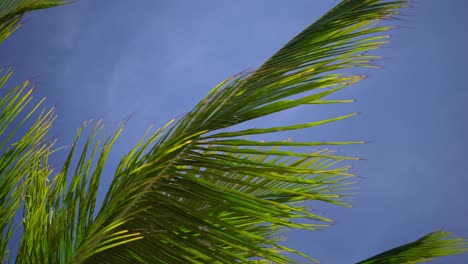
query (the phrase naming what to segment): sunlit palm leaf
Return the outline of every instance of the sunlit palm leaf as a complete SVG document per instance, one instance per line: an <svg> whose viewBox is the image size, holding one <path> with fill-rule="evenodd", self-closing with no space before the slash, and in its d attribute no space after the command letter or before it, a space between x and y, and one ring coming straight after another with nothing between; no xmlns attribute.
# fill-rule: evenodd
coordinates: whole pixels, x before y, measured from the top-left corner
<svg viewBox="0 0 468 264"><path fill-rule="evenodd" d="M454 238L452 234L447 232L433 232L415 241L379 254L366 260L362 261L356 264L390 264L407 263L409 264L427 262L432 260L436 257L446 256L468 252L468 242L459 238Z"/></svg>
<svg viewBox="0 0 468 264"><path fill-rule="evenodd" d="M236 130L231 126L302 105L350 102L352 100L325 100L326 96L362 79L360 75L343 74L340 70L355 67L372 67L373 56L367 53L383 44L388 36L381 35L391 27L377 25L378 21L390 18L406 5L406 1L351 0L344 1L292 40L257 70L241 73L222 82L190 112L181 119L172 121L160 130L149 132L120 162L109 190L98 213L97 195L101 174L110 149L123 128L107 139L99 135L102 126L96 122L82 148L79 140L87 125L79 130L63 168L55 173L47 163L53 143L43 143L53 117L51 112L45 112L20 141L14 143L6 136L0 164L0 205L5 215L0 221L3 232L0 248L3 260L8 260L7 248L16 223L14 218L21 211L23 234L17 253L16 263L215 263L258 262L291 263L288 252L311 258L280 244L281 234L289 228L316 230L327 226L333 221L311 211L303 202L318 201L345 206L352 175L338 162L357 158L338 156L328 149L310 152L310 147L361 143L357 142L326 142L258 141L246 136L308 128L348 118L354 114L303 124ZM0 42L14 30L24 12L58 5L64 1L3 1L0 5ZM16 87L0 101L0 134L4 133L29 99L29 93L21 97L22 88ZM422 241L438 250L432 255L415 253L414 257L435 258L442 249L451 254L466 246L443 236L429 235ZM387 259L401 255L401 249L384 253ZM0 80L1 87L12 73L8 71Z"/></svg>
<svg viewBox="0 0 468 264"><path fill-rule="evenodd" d="M36 10L48 8L65 4L70 2L63 0L0 0L0 44L13 32L20 27L20 21L24 14L31 11Z"/></svg>
<svg viewBox="0 0 468 264"><path fill-rule="evenodd" d="M376 25L377 20L388 18L405 5L405 1L386 2L378 1L345 1L295 38L257 70L240 74L221 83L187 115L168 128L153 135L154 139L143 156L131 154L122 162L96 221L100 225L113 225L114 221L125 221L125 225L115 230L127 230L141 234L144 238L92 256L88 261L113 262L134 257L134 261L172 263L195 263L248 261L255 257L280 263L293 261L282 253L294 251L278 244L278 234L285 228L317 229L326 226L331 220L311 212L300 203L313 200L342 204L350 175L345 167L335 166L337 161L351 158L335 156L331 153L319 152L307 155L300 150L285 150L284 147L302 147L357 143L361 142L261 142L242 138L248 135L298 129L319 124L315 123L281 127L228 132L219 130L247 121L301 105L326 103L324 97L363 78L357 75L341 74L337 70L358 66L371 66L370 61L376 57L366 53L385 43L387 36L379 35L391 27ZM87 258L95 251L84 245L76 251L76 259ZM89 233L91 241L104 241L106 236L96 230L97 234Z"/></svg>
<svg viewBox="0 0 468 264"><path fill-rule="evenodd" d="M33 164L47 156L50 148L50 144L45 144L45 136L51 125L53 118L52 111L44 112L35 121L31 123L31 116L39 109L41 102L26 111L26 115L21 118L18 115L27 108L31 100L32 89L27 81L21 85L17 86L6 93L0 100L0 148L0 210L1 214L0 221L0 229L2 233L0 236L0 262L5 261L9 254L8 247L12 233L18 229L19 224L15 219L22 207L23 201L31 201L31 197L24 193L24 189L36 184L36 176L41 170L35 166ZM12 70L0 70L0 88L2 88L6 82L11 76ZM17 131L25 125L31 126L22 136L18 138ZM38 192L45 196L45 185L38 188ZM41 183L46 184L47 177L42 177Z"/></svg>

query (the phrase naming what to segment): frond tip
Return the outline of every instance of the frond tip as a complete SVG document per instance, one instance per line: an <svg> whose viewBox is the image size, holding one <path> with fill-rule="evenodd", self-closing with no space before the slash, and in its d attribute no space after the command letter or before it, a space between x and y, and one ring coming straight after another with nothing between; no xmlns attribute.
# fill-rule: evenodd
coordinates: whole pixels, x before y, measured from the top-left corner
<svg viewBox="0 0 468 264"><path fill-rule="evenodd" d="M20 21L24 14L31 11L43 9L50 8L57 6L71 3L70 1L62 0L0 0L0 43L2 43L7 37L21 26Z"/></svg>
<svg viewBox="0 0 468 264"><path fill-rule="evenodd" d="M433 260L434 258L464 253L468 252L468 241L461 238L454 237L452 233L437 231L424 236L415 241L395 248L387 251L365 260L357 263L358 264L392 264L407 263L409 264L427 262Z"/></svg>

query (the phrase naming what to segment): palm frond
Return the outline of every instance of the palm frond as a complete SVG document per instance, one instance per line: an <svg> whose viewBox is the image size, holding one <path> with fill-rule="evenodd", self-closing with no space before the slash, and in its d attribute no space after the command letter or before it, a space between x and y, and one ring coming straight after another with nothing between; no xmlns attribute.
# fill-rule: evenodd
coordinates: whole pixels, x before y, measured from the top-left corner
<svg viewBox="0 0 468 264"><path fill-rule="evenodd" d="M451 233L438 231L439 232L434 232L424 236L415 241L395 248L387 251L365 260L357 263L358 264L372 264L376 263L380 264L401 263L406 263L410 264L427 262L433 260L438 257L453 255L468 252L468 242L463 239L454 237Z"/></svg>
<svg viewBox="0 0 468 264"><path fill-rule="evenodd" d="M36 184L36 182L31 182L38 169L33 166L37 160L46 157L51 145L46 142L45 138L48 131L54 118L52 111L43 111L35 121L31 123L31 117L38 110L41 105L42 101L37 104L30 109L26 110L32 99L31 95L32 89L28 81L20 85L16 86L5 94L0 100L0 149L0 212L2 212L0 219L0 229L2 233L0 236L0 260L3 264L9 254L8 246L14 231L18 229L18 224L15 220L15 217L22 208L23 201L31 199L25 193L24 189L31 184ZM12 69L0 70L0 88L3 87L12 74ZM23 128L26 124L31 127L25 131L22 137L16 138L19 130ZM20 113L26 111L26 116L20 117ZM41 180L45 185L46 176Z"/></svg>
<svg viewBox="0 0 468 264"><path fill-rule="evenodd" d="M82 149L71 178L71 182L67 182L68 175L71 171L73 154L77 146L79 137L89 123L88 121L78 132L69 154L61 171L50 180L49 184L37 188L37 178L43 179L53 173L47 165L48 152L34 163L35 174L28 177L29 181L26 187L26 196L31 198L25 202L25 213L23 222L24 232L18 252L17 263L34 263L41 261L48 263L67 263L74 253L75 245L81 243L92 222L96 205L98 187L103 166L113 142L118 136L121 129L112 137L108 139L102 144L103 137L97 138L99 132L102 127L99 122L96 123Z"/></svg>
<svg viewBox="0 0 468 264"><path fill-rule="evenodd" d="M79 129L62 169L55 173L48 161L53 150L53 142L47 142L45 137L54 117L51 111L43 112L21 140L11 142L18 129L13 128L1 145L0 172L0 206L5 215L0 220L3 235L0 239L0 253L4 261L8 261L9 240L16 229L15 216L22 212L22 235L16 258L17 263L234 263L240 262L265 263L294 263L289 253L316 260L281 244L282 235L290 228L313 230L325 228L333 221L314 212L306 202L315 201L345 206L352 187L352 174L339 162L358 158L340 156L328 149L310 151L310 147L364 143L335 141L325 142L261 141L248 137L314 127L352 117L353 114L300 124L284 125L276 127L237 129L233 126L302 105L315 104L346 103L352 100L326 100L326 96L363 79L363 75L345 74L342 70L357 67L372 67L372 61L377 57L368 53L386 43L388 26L380 26L377 22L394 17L407 1L345 0L289 42L258 69L241 73L220 83L191 111L180 119L170 121L166 126L153 132L149 130L135 147L121 159L112 182L99 210L98 197L99 184L110 149L124 127L109 137L101 136L101 122L95 122L82 147L80 141L89 122ZM65 1L4 1L0 6L0 42L14 30L24 12L61 4ZM15 88L0 100L0 136L7 130L30 99L30 92L21 95L27 85ZM450 246L455 249L467 246L434 234L421 239L421 244L443 250ZM0 80L2 87L11 74L9 70ZM28 120L37 106L25 116Z"/></svg>
<svg viewBox="0 0 468 264"><path fill-rule="evenodd" d="M68 1L62 0L2 0L0 3L0 44L13 32L21 26L20 21L24 14L31 11L49 8L69 3Z"/></svg>
<svg viewBox="0 0 468 264"><path fill-rule="evenodd" d="M351 115L305 124L231 131L224 130L250 120L302 105L329 103L324 97L362 79L360 75L341 74L339 70L354 67L368 67L376 57L367 53L386 42L387 36L380 34L392 27L378 26L377 22L397 14L397 10L405 5L405 1L344 1L292 40L257 70L242 73L220 83L188 114L168 127L153 134L140 147L133 150L121 162L101 210L95 220L95 227L85 240L93 243L77 245L74 261L86 259L90 262L110 263L125 259L140 262L179 263L200 263L215 262L228 263L253 260L258 258L284 264L291 261L283 252L299 253L280 244L280 235L286 228L318 229L326 226L333 221L311 212L302 203L314 200L344 205L351 177L346 167L336 165L339 161L353 158L337 156L326 150L308 154L303 150L291 148L359 143L363 142L263 142L243 138L247 136L305 128L350 117ZM127 231L143 238L128 243ZM106 235L102 227L117 228ZM115 234L110 241L109 234Z"/></svg>

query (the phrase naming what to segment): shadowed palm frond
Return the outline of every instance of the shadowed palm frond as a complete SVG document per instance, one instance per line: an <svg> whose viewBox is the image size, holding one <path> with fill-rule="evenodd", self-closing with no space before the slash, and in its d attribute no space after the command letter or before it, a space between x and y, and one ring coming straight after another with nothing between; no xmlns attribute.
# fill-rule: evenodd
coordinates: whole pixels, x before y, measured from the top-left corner
<svg viewBox="0 0 468 264"><path fill-rule="evenodd" d="M43 113L21 140L11 142L10 136L3 142L0 166L0 205L5 215L0 221L3 232L0 251L3 260L9 260L8 250L12 233L19 227L23 230L15 263L235 263L240 262L263 263L294 263L289 253L316 260L281 244L282 233L292 228L314 230L328 227L332 220L315 213L306 206L306 202L317 201L344 206L353 181L347 167L339 162L358 158L337 155L326 146L364 143L360 142L319 142L261 141L250 138L272 133L310 128L352 117L352 114L307 123L261 128L236 129L235 125L303 105L352 102L349 100L326 100L326 96L361 80L365 76L341 72L342 70L358 67L372 67L372 61L378 57L368 53L386 43L388 36L383 34L392 27L377 23L395 16L407 1L345 0L289 42L258 69L241 73L223 81L186 115L155 131L149 130L135 147L121 159L102 204L98 204L98 192L104 165L113 144L122 130L123 125L109 139L101 135L102 123L96 122L83 143L79 142L89 122L79 129L63 167L56 172L50 168L49 159L54 144L46 141L46 134L54 117L51 111ZM0 6L0 32L4 38L15 29L22 14L27 11L61 4L65 1L32 1L4 1ZM0 135L7 131L30 97L30 91L23 95L22 86L12 89L0 102ZM445 236L429 239L436 235L432 234L421 240L437 250L424 258L437 257L438 250L457 249L461 246ZM0 86L4 85L12 71L7 71L0 80ZM14 222L17 214L22 214L21 223ZM325 147L312 153L309 147Z"/></svg>

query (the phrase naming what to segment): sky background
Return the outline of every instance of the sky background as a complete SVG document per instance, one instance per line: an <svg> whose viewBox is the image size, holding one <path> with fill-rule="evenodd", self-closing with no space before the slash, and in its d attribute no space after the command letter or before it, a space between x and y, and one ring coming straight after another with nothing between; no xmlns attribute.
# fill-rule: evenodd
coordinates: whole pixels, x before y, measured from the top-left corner
<svg viewBox="0 0 468 264"><path fill-rule="evenodd" d="M354 163L353 172L360 176L359 193L354 199L352 209L328 206L319 209L322 214L338 221L332 228L316 232L292 231L287 236L287 244L327 263L352 263L439 229L453 232L468 239L468 179L466 154L468 129L468 91L465 79L468 59L467 0L444 1L420 0L404 12L403 21L397 22L400 28L392 32L392 43L376 53L385 57L378 63L383 69L357 72L369 73L371 77L340 92L332 98L356 99L358 103L297 108L250 124L257 127L310 121L361 111L358 117L316 128L286 134L298 141L366 140L369 144L339 148L340 153L362 157L367 160ZM16 70L15 81L31 78L39 83L35 98L47 97L47 105L56 107L58 118L51 134L59 139L59 145L70 144L78 127L89 118L102 118L108 130L114 129L125 116L133 115L125 131L116 144L107 168L111 171L122 154L128 151L150 125L158 127L189 110L218 82L249 67L257 67L289 40L340 1L274 1L266 0L246 1L179 1L125 0L103 1L81 0L71 5L33 13L27 16L25 25L2 44L0 51L0 66L14 65ZM438 263L468 263L468 255L441 259ZM105 184L112 178L110 173L104 177Z"/></svg>

